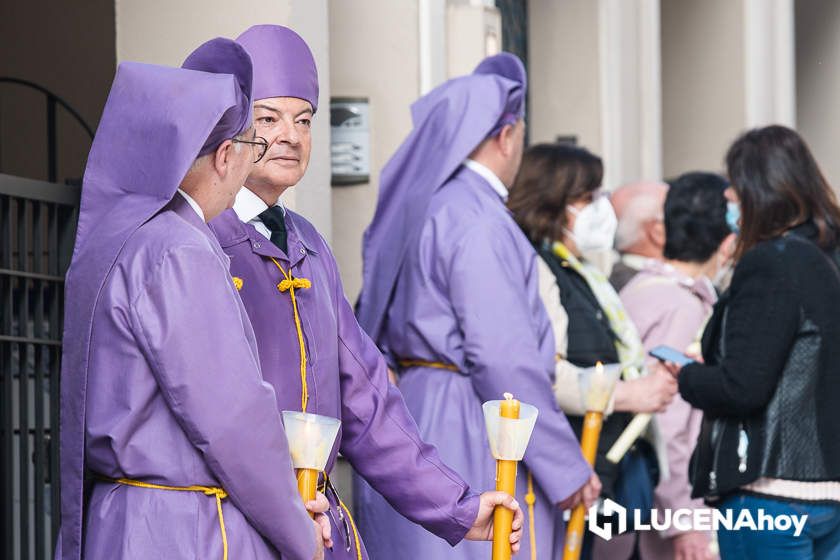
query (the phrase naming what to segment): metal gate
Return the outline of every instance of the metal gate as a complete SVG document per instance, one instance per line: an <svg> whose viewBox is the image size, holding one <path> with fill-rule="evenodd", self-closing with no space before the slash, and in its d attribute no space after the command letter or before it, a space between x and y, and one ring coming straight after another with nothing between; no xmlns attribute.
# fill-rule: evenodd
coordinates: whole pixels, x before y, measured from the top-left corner
<svg viewBox="0 0 840 560"><path fill-rule="evenodd" d="M2 493L0 504L0 558L45 560L51 558L59 524L59 483L58 440L59 377L63 317L64 275L70 260L78 211L80 190L77 186L61 185L0 174L0 486Z"/></svg>

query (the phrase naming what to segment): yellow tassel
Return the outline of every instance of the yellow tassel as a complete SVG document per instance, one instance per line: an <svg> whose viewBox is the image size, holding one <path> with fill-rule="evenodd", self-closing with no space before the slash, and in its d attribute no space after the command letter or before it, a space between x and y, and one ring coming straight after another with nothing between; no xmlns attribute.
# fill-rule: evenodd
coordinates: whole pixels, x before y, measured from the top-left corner
<svg viewBox="0 0 840 560"><path fill-rule="evenodd" d="M527 476L527 492L525 496L525 501L528 507L529 523L530 556L532 560L536 560L537 556L536 545L535 514L535 507L536 497L534 491L532 474L528 471Z"/></svg>
<svg viewBox="0 0 840 560"><path fill-rule="evenodd" d="M303 333L297 303L295 289L309 289L312 285L311 281L305 278L293 278L290 273L285 271L276 259L271 259L284 276L284 279L276 286L281 293L288 291L290 295L293 307L294 320L297 333L300 352L300 371L302 387L301 406L302 412L306 412L308 401L308 391L306 377L307 360Z"/></svg>

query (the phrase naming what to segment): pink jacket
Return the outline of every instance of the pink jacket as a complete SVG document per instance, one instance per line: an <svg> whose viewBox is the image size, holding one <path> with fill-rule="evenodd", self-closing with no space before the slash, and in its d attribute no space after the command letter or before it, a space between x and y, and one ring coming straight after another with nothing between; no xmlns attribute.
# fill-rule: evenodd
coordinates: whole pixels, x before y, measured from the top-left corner
<svg viewBox="0 0 840 560"><path fill-rule="evenodd" d="M668 264L650 259L644 268L619 293L628 314L635 323L647 351L661 344L670 346L680 351L698 351L690 349L699 339L717 296L711 282L704 278L694 279L680 272ZM662 509L705 508L701 500L691 500L688 476L688 466L701 426L702 412L693 408L677 394L668 409L659 415L659 426L667 447L670 477L660 482L655 492L655 506ZM644 560L673 558L673 546L670 539L681 533L673 528L662 533L643 532L640 537L640 551Z"/></svg>

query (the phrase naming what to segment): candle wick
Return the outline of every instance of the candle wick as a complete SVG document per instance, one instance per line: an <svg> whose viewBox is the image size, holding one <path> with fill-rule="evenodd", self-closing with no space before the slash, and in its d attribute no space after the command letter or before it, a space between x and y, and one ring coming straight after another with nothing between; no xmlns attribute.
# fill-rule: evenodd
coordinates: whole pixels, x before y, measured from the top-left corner
<svg viewBox="0 0 840 560"><path fill-rule="evenodd" d="M511 393L507 392L506 392L503 394L506 400L509 401L513 399L513 395Z"/></svg>

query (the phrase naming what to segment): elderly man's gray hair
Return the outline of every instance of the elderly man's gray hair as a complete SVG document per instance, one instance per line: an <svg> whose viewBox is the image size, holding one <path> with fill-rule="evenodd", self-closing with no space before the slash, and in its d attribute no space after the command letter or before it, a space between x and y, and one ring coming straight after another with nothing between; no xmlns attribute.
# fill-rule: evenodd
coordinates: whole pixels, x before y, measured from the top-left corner
<svg viewBox="0 0 840 560"><path fill-rule="evenodd" d="M619 216L615 240L615 247L619 252L623 252L641 240L643 233L643 225L652 220L663 220L662 198L658 193L644 192L636 195L628 202L626 207Z"/></svg>

